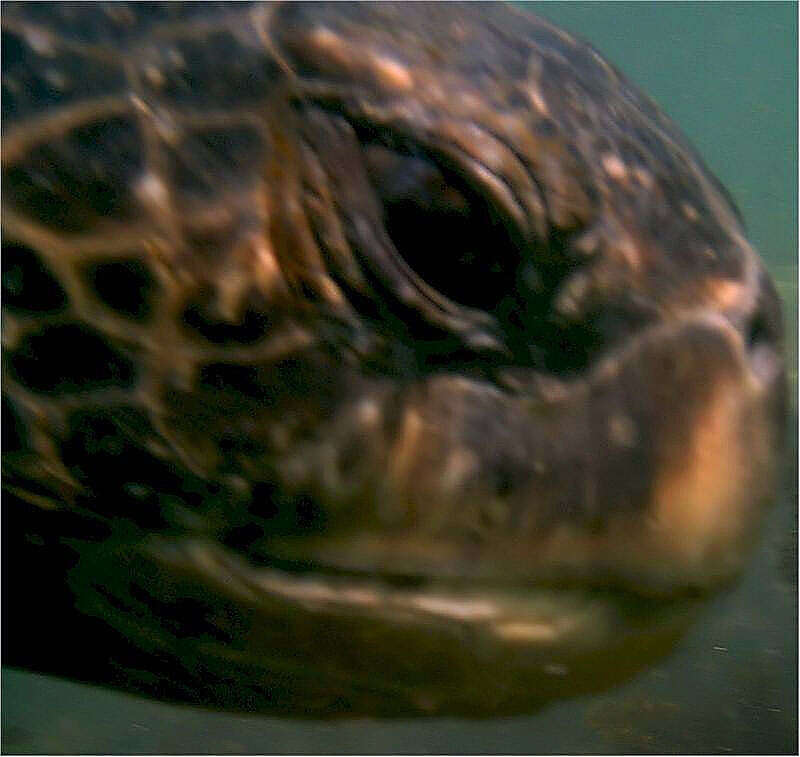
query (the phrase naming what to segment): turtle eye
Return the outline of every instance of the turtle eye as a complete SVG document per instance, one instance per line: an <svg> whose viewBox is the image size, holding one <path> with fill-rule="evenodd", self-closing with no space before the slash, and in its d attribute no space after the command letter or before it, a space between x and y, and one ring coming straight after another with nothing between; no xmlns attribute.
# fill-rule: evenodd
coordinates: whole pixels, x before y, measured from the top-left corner
<svg viewBox="0 0 800 757"><path fill-rule="evenodd" d="M520 257L505 223L483 198L455 173L441 167L427 156L403 153L375 144L365 147L366 164L370 181L383 204L385 228L397 251L405 261L427 284L457 304L492 312L508 296L513 293Z"/></svg>

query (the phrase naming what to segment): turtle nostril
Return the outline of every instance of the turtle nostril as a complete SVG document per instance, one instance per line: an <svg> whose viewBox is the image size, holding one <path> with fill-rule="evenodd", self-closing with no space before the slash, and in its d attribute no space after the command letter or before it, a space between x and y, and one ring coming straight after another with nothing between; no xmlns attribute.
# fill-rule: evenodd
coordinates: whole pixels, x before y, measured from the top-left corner
<svg viewBox="0 0 800 757"><path fill-rule="evenodd" d="M752 350L759 345L769 343L774 341L771 337L771 332L764 317L763 313L757 312L748 324L746 334L746 344L748 349Z"/></svg>
<svg viewBox="0 0 800 757"><path fill-rule="evenodd" d="M745 333L747 350L749 355L751 368L754 373L762 382L771 384L781 371L782 365L779 344L779 337L762 310L758 310L750 320L746 327Z"/></svg>
<svg viewBox="0 0 800 757"><path fill-rule="evenodd" d="M742 331L746 342L747 349L752 351L761 346L769 347L773 351L779 354L783 352L783 317L779 297L774 285L767 275L766 271L762 269L759 276L757 300L751 313L745 314Z"/></svg>

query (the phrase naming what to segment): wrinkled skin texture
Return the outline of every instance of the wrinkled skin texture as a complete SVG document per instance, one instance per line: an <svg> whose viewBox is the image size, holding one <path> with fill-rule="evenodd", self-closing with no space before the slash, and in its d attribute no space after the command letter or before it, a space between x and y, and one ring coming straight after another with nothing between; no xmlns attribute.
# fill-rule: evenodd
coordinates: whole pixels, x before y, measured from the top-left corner
<svg viewBox="0 0 800 757"><path fill-rule="evenodd" d="M616 681L665 651L689 620L695 597L737 575L771 490L785 410L780 304L730 199L674 125L592 49L542 21L501 5L302 4L277 6L3 6L3 452L5 573L26 578L4 586L6 660L170 697L239 708L304 713L510 712ZM46 649L54 619L72 652Z"/></svg>

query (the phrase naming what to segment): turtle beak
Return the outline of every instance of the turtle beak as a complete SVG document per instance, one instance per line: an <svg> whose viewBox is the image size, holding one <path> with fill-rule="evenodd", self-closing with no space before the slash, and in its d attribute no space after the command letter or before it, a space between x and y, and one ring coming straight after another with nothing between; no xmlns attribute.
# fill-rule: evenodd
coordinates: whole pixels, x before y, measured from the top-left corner
<svg viewBox="0 0 800 757"><path fill-rule="evenodd" d="M743 330L717 311L701 309L645 330L621 351L599 362L586 377L560 384L540 396L511 395L461 377L437 376L409 397L389 470L394 495L414 514L415 540L428 533L431 543L451 545L447 559L473 575L510 577L534 583L551 581L620 586L648 594L663 595L716 585L733 577L742 567L776 478L785 414L785 375L775 323L757 309ZM435 574L437 566L426 564L425 572Z"/></svg>

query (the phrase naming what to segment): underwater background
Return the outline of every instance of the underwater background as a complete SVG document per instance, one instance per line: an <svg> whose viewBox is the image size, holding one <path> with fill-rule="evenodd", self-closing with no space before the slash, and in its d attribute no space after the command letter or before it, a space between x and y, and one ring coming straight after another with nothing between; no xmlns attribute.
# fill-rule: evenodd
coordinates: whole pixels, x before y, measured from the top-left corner
<svg viewBox="0 0 800 757"><path fill-rule="evenodd" d="M740 583L712 601L670 656L624 685L600 694L557 702L527 716L487 720L460 719L305 721L223 713L166 704L6 668L2 672L2 750L6 753L426 753L797 753L797 310L797 3L680 3L547 2L523 4L592 43L661 106L684 131L735 198L745 218L749 236L764 257L783 297L792 402L787 457L781 491L767 518L760 545ZM53 645L59 645L58 618L53 618Z"/></svg>

